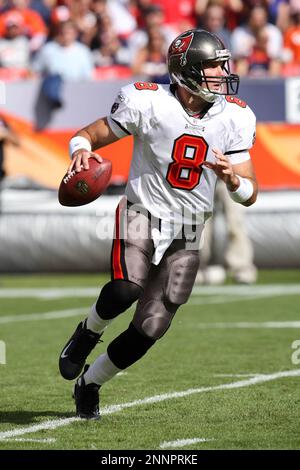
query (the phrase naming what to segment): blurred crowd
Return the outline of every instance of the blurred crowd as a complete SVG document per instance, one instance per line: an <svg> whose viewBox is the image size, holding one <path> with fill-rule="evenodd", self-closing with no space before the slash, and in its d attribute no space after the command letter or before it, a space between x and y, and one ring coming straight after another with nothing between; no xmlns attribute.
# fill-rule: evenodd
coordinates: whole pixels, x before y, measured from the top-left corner
<svg viewBox="0 0 300 470"><path fill-rule="evenodd" d="M41 75L57 74L66 80L78 80L128 77L133 75L144 76L153 81L163 82L168 79L165 61L168 45L181 31L198 26L218 34L232 53L232 68L242 76L290 76L300 74L300 0L96 0L0 0L0 79L25 78Z"/></svg>

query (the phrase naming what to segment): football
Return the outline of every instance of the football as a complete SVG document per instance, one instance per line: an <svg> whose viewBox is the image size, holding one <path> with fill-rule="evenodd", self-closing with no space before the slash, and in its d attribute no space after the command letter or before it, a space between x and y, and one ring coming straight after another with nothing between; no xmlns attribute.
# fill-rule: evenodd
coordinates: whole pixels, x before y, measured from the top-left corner
<svg viewBox="0 0 300 470"><path fill-rule="evenodd" d="M79 173L74 170L69 174L66 174L63 178L59 186L58 197L60 204L64 206L81 206L89 203L93 201L103 194L107 187L111 178L112 168L111 161L104 158L102 162L100 163L95 159L91 157L88 161L89 163L89 169L87 170L82 169Z"/></svg>

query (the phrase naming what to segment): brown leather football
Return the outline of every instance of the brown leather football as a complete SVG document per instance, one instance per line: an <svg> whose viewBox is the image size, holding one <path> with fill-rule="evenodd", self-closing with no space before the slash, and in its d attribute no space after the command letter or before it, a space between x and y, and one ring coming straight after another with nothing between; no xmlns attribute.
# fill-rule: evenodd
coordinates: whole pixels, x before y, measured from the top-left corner
<svg viewBox="0 0 300 470"><path fill-rule="evenodd" d="M79 206L87 204L93 201L103 194L109 183L112 172L112 162L104 158L102 162L100 163L95 159L91 157L88 161L89 165L89 169L87 170L82 169L79 173L74 170L69 174L66 174L61 181L58 193L59 202L64 206Z"/></svg>

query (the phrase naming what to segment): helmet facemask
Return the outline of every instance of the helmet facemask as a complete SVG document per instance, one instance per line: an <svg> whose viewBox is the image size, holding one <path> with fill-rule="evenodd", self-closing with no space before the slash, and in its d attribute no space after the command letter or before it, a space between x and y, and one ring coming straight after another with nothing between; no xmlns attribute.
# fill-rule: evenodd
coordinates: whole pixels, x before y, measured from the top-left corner
<svg viewBox="0 0 300 470"><path fill-rule="evenodd" d="M236 95L239 87L239 76L231 73L228 59L221 61L212 60L211 63L219 62L225 72L224 76L205 75L205 68L210 66L210 62L200 62L199 64L191 66L190 69L184 71L179 75L172 74L172 79L173 79L188 91L193 94L199 96L210 103L214 102L217 96L215 95ZM212 86L216 84L220 85L218 90Z"/></svg>

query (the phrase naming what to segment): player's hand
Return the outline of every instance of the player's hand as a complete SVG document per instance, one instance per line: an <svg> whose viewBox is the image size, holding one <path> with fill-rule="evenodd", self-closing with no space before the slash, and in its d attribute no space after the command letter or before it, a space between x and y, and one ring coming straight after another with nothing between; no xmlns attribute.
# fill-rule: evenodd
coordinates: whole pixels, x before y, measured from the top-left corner
<svg viewBox="0 0 300 470"><path fill-rule="evenodd" d="M210 169L212 169L219 178L224 181L230 191L235 191L239 186L239 180L234 172L232 165L230 161L220 150L215 148L216 149L212 149L216 159L215 163L205 161L202 165Z"/></svg>
<svg viewBox="0 0 300 470"><path fill-rule="evenodd" d="M72 160L70 165L69 166L67 171L69 175L74 169L77 173L79 172L83 169L88 171L89 167L88 158L94 158L100 163L103 161L101 156L94 152L91 152L83 149L79 149L74 152L72 156Z"/></svg>

